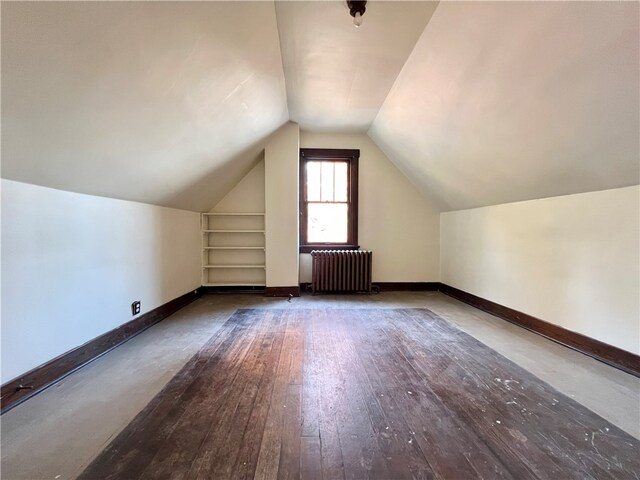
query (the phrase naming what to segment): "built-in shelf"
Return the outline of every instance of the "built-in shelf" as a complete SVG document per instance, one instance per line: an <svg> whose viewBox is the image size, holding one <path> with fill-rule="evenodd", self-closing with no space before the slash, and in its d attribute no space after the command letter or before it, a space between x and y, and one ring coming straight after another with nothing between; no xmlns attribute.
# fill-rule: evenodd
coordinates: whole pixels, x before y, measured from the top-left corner
<svg viewBox="0 0 640 480"><path fill-rule="evenodd" d="M262 230L258 230L240 229L215 229L213 230L203 230L203 232L208 233L263 233L266 231Z"/></svg>
<svg viewBox="0 0 640 480"><path fill-rule="evenodd" d="M219 269L228 268L235 268L239 269L244 268L259 268L264 269L266 265L203 265L203 268Z"/></svg>
<svg viewBox="0 0 640 480"><path fill-rule="evenodd" d="M203 216L263 216L266 214L262 213L255 213L249 212L251 213L203 213Z"/></svg>
<svg viewBox="0 0 640 480"><path fill-rule="evenodd" d="M265 247L261 246L205 246L204 249L207 250L261 250L265 251Z"/></svg>
<svg viewBox="0 0 640 480"><path fill-rule="evenodd" d="M266 283L264 213L250 212L233 213L221 212L202 213L201 221L202 229L202 285L207 286L264 287Z"/></svg>

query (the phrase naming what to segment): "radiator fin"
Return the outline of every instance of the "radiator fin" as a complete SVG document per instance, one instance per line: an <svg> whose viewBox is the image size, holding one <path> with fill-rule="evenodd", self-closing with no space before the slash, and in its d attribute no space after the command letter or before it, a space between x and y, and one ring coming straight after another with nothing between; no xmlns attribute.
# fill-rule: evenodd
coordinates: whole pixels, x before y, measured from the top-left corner
<svg viewBox="0 0 640 480"><path fill-rule="evenodd" d="M329 293L356 292L371 292L372 286L372 252L367 250L315 250L311 252L312 258L312 293L325 292Z"/></svg>

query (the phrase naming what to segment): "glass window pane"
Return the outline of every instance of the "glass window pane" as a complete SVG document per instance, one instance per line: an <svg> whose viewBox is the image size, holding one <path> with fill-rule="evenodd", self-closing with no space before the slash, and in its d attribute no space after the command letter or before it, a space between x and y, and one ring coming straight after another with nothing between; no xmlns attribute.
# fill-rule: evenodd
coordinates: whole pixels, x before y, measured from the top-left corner
<svg viewBox="0 0 640 480"><path fill-rule="evenodd" d="M321 162L307 162L306 165L307 194L307 201L320 201L320 170Z"/></svg>
<svg viewBox="0 0 640 480"><path fill-rule="evenodd" d="M329 242L342 243L346 243L348 238L348 206L345 204L332 204L328 203L324 204L308 204L307 233L307 243L325 243Z"/></svg>
<svg viewBox="0 0 640 480"><path fill-rule="evenodd" d="M323 161L321 164L321 201L334 201L333 193L334 171L334 162L327 161Z"/></svg>
<svg viewBox="0 0 640 480"><path fill-rule="evenodd" d="M348 181L347 162L335 162L335 185L334 189L335 199L336 202L347 202L348 198L348 186L347 188Z"/></svg>

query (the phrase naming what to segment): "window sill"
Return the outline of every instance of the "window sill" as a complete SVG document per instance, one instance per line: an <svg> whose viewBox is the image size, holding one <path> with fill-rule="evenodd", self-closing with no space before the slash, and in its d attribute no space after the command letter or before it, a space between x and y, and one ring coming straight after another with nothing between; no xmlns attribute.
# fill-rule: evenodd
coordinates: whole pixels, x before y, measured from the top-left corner
<svg viewBox="0 0 640 480"><path fill-rule="evenodd" d="M299 248L299 253L310 253L314 250L350 250L359 249L360 247L359 245L341 244L316 244L314 245L301 245Z"/></svg>

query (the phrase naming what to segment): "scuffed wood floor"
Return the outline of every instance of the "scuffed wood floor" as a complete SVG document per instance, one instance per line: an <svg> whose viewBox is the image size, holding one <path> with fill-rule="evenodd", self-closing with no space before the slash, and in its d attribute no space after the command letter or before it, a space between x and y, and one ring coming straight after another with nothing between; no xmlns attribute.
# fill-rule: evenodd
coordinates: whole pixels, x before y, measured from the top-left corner
<svg viewBox="0 0 640 480"><path fill-rule="evenodd" d="M237 311L209 341L79 477L85 479L148 479L303 478L307 479L362 478L398 479L407 478L619 479L640 477L640 442L426 309L316 310L270 310L248 309Z"/></svg>

